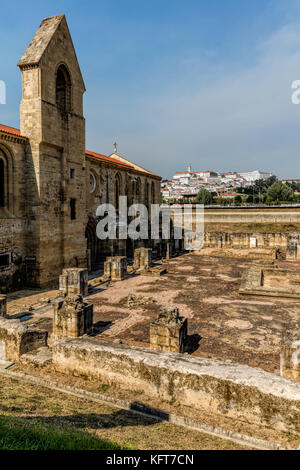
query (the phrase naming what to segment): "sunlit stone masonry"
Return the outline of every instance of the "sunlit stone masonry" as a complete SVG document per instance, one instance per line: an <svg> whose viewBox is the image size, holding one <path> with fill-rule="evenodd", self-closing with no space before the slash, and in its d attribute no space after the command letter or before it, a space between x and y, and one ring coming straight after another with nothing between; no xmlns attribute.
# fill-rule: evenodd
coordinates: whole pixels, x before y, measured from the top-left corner
<svg viewBox="0 0 300 470"><path fill-rule="evenodd" d="M106 279L110 279L112 281L120 281L125 279L127 275L127 258L122 256L116 256L114 257L108 257L105 263L104 264L104 276Z"/></svg>
<svg viewBox="0 0 300 470"><path fill-rule="evenodd" d="M76 338L87 334L91 334L93 330L93 305L91 304L85 303L80 295L70 295L63 300L55 304L54 309L53 334L55 339L58 339L66 337L71 338Z"/></svg>
<svg viewBox="0 0 300 470"><path fill-rule="evenodd" d="M84 296L88 294L88 269L72 268L67 268L69 269L64 269L62 274L59 278L59 287L60 293L66 296L75 294Z"/></svg>
<svg viewBox="0 0 300 470"><path fill-rule="evenodd" d="M183 317L179 316L179 309L176 307L170 306L168 307L162 307L158 316L157 320L156 320L150 324L150 347L158 350L179 353L185 352L185 348L187 341L187 319Z"/></svg>

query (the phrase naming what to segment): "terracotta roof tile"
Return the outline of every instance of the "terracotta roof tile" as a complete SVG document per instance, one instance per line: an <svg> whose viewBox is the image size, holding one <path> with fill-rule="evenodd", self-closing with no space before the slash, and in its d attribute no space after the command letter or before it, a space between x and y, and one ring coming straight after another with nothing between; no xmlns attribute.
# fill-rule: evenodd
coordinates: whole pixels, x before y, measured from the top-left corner
<svg viewBox="0 0 300 470"><path fill-rule="evenodd" d="M0 125L0 131L10 134L25 138L26 137L21 136L20 131L21 130L11 127L1 124Z"/></svg>
<svg viewBox="0 0 300 470"><path fill-rule="evenodd" d="M133 169L134 168L132 165L126 164L116 159L100 154L90 151L86 150L86 155L94 158L98 160L100 160L104 162L111 163L115 164L122 167L127 168Z"/></svg>
<svg viewBox="0 0 300 470"><path fill-rule="evenodd" d="M100 161L114 164L123 168L132 169L134 169L134 166L129 164L124 163L118 160L111 157L107 156L87 150L85 151L86 155L92 158L96 159ZM0 132L5 132L5 133L13 135L26 139L26 137L22 136L21 135L20 130L15 128L0 124Z"/></svg>

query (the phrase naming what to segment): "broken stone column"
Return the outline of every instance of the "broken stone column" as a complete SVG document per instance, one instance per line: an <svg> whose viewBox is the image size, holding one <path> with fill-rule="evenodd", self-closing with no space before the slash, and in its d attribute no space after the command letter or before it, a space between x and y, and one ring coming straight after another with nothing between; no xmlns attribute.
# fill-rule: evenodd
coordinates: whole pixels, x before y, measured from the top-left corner
<svg viewBox="0 0 300 470"><path fill-rule="evenodd" d="M280 368L280 375L285 378L297 381L300 381L300 329L298 328L294 330L286 331L281 343Z"/></svg>
<svg viewBox="0 0 300 470"><path fill-rule="evenodd" d="M105 263L104 264L104 274L105 278L110 279L112 280L110 281L120 281L125 279L127 275L127 258L123 256L117 256L113 257L108 257Z"/></svg>
<svg viewBox="0 0 300 470"><path fill-rule="evenodd" d="M157 350L179 353L183 353L185 351L185 347L187 343L187 319L179 316L179 309L176 307L171 306L167 307L161 307L158 318L150 324L150 347Z"/></svg>
<svg viewBox="0 0 300 470"><path fill-rule="evenodd" d="M173 252L172 248L172 244L169 242L167 242L166 247L166 259L171 259L172 257Z"/></svg>
<svg viewBox="0 0 300 470"><path fill-rule="evenodd" d="M64 269L62 274L59 278L59 289L62 295L68 296L69 295L79 295L84 296L88 294L88 270L80 268L68 268Z"/></svg>
<svg viewBox="0 0 300 470"><path fill-rule="evenodd" d="M5 295L0 295L0 317L6 317L7 315L7 296Z"/></svg>
<svg viewBox="0 0 300 470"><path fill-rule="evenodd" d="M134 252L134 268L137 269L143 269L151 267L152 263L152 250L149 248L146 248L142 247L137 249Z"/></svg>
<svg viewBox="0 0 300 470"><path fill-rule="evenodd" d="M91 334L93 330L93 305L91 304L85 303L80 295L71 295L66 297L63 301L58 302L54 307L53 334L56 340L57 339L68 337L71 338L76 338L84 335L85 334Z"/></svg>

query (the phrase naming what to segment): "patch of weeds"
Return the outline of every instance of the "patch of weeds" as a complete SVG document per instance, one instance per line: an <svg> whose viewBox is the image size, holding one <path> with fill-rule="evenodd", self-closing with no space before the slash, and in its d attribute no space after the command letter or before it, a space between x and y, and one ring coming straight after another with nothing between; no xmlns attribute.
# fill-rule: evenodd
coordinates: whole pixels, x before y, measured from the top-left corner
<svg viewBox="0 0 300 470"><path fill-rule="evenodd" d="M57 415L57 414L61 413L62 410L61 407L55 404L53 404L52 403L51 408L53 412L53 413Z"/></svg>
<svg viewBox="0 0 300 470"><path fill-rule="evenodd" d="M284 438L287 439L288 442L292 442L295 441L300 440L300 436L293 433L289 431L283 433Z"/></svg>

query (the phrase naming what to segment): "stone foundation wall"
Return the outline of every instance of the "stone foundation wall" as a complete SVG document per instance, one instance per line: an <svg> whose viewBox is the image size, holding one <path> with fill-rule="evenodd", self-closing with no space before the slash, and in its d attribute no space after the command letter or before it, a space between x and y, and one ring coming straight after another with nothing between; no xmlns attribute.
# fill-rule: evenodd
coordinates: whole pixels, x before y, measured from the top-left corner
<svg viewBox="0 0 300 470"><path fill-rule="evenodd" d="M124 389L143 392L149 396L169 401L174 400L193 408L234 419L271 427L280 431L291 431L300 433L300 384L284 379L279 376L246 366L230 363L173 354L97 341L90 339L60 340L54 344L53 353L54 368L62 372L77 375L85 375L104 383L117 386Z"/></svg>
<svg viewBox="0 0 300 470"><path fill-rule="evenodd" d="M205 232L204 247L213 248L235 248L239 249L248 248L254 249L271 248L280 248L285 251L286 249L289 238L289 234L279 233L262 233L250 232L232 233L224 231L225 232Z"/></svg>
<svg viewBox="0 0 300 470"><path fill-rule="evenodd" d="M239 293L243 295L256 295L300 299L300 287L299 289L300 276L297 271L285 269L281 269L277 266L271 267L252 266L247 270L246 270L243 276Z"/></svg>
<svg viewBox="0 0 300 470"><path fill-rule="evenodd" d="M4 256L8 257L8 264L0 265L0 291L7 292L21 288L24 284L26 275L25 257L26 253L24 231L24 224L23 220L15 218L0 219L0 256Z"/></svg>

